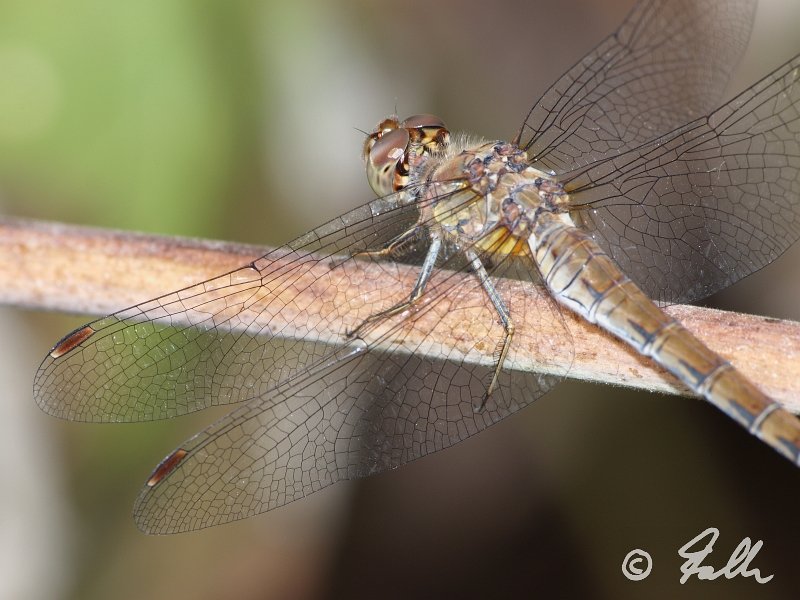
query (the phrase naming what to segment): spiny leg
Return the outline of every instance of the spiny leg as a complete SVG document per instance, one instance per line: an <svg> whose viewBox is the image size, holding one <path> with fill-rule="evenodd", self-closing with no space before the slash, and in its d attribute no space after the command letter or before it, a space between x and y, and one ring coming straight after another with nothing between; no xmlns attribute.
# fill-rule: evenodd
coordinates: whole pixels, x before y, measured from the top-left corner
<svg viewBox="0 0 800 600"><path fill-rule="evenodd" d="M515 329L508 310L492 282L481 260L475 251L471 249L466 251L466 255L472 269L476 275L498 314L506 333L500 344L492 377L489 385L481 400L480 405L472 405L476 413L482 411L491 395L497 387L501 370L508 352Z"/></svg>
<svg viewBox="0 0 800 600"><path fill-rule="evenodd" d="M393 239L380 250L364 250L356 252L344 258L336 260L332 260L330 264L330 269L336 269L352 258L357 257L367 257L381 259L391 257L397 249L405 243L414 238L418 235L418 226L417 225L407 230Z"/></svg>
<svg viewBox="0 0 800 600"><path fill-rule="evenodd" d="M438 231L431 229L430 234L431 242L428 251L421 267L420 273L408 300L392 307L369 316L360 324L354 329L347 332L347 337L357 336L366 326L378 320L398 314L412 307L419 299L422 295L432 273L442 245L441 235Z"/></svg>
<svg viewBox="0 0 800 600"><path fill-rule="evenodd" d="M393 239L385 246L379 250L365 250L354 253L352 256L357 257L385 258L393 255L397 248L410 240L418 236L418 226L416 225L399 235Z"/></svg>

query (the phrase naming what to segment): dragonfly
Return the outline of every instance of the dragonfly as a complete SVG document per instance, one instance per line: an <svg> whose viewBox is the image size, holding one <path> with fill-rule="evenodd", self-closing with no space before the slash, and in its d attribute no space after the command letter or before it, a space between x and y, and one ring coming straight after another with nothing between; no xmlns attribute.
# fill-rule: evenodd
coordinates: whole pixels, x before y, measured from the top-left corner
<svg viewBox="0 0 800 600"><path fill-rule="evenodd" d="M656 362L786 458L800 463L800 422L661 309L667 304L700 300L772 262L800 236L800 56L794 57L727 103L719 104L730 75L748 43L756 0L640 0L619 28L558 79L534 104L510 143L450 133L442 120L431 115L385 119L366 137L364 153L368 182L379 197L236 270L90 322L62 338L45 357L33 381L36 401L48 414L75 421L128 422L173 418L216 405L237 404L231 412L181 444L154 469L134 504L134 519L148 533L185 532L249 517L300 499L333 483L389 470L464 440L532 403L566 376L575 350L565 322L565 309L602 328ZM559 334L537 337L531 322L552 321ZM545 310L529 298L532 286L549 294Z"/></svg>

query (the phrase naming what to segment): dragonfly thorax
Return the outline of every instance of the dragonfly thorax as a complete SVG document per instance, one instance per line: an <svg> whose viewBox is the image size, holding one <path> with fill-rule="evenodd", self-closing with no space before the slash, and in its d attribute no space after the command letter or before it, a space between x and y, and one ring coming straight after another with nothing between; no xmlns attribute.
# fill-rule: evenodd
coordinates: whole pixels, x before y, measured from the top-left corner
<svg viewBox="0 0 800 600"><path fill-rule="evenodd" d="M444 232L475 244L479 247L503 254L524 252L525 245L533 230L534 223L540 213L567 213L569 197L552 174L544 172L531 166L525 152L515 145L507 142L482 142L469 144L465 139L463 146L457 142L449 146L441 156L433 156L425 166L428 199L433 207L433 216Z"/></svg>

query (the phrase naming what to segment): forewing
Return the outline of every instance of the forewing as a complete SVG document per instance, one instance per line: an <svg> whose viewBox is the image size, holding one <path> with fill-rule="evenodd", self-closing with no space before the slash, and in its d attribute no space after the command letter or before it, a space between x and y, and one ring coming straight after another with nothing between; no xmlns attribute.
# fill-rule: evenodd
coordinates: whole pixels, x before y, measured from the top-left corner
<svg viewBox="0 0 800 600"><path fill-rule="evenodd" d="M757 0L652 0L639 2L616 33L612 34L566 73L534 105L520 130L521 144L537 168L562 173L635 147L708 113L717 107L732 70L743 53L750 35Z"/></svg>
<svg viewBox="0 0 800 600"><path fill-rule="evenodd" d="M235 271L149 301L92 322L63 338L43 360L34 380L34 395L42 410L59 417L79 421L143 421L173 417L211 406L247 400L261 395L301 369L324 359L341 340L349 323L383 307L395 274L389 265L375 265L373 273L379 276L366 282L360 269L330 269L332 257L346 256L369 247L378 247L415 223L418 217L415 206L398 205L397 196L374 201L346 214Z"/></svg>
<svg viewBox="0 0 800 600"><path fill-rule="evenodd" d="M778 69L706 118L698 119L670 136L563 177L574 204L573 218L589 231L631 278L653 298L667 302L688 302L710 295L762 267L784 252L800 235L800 55Z"/></svg>

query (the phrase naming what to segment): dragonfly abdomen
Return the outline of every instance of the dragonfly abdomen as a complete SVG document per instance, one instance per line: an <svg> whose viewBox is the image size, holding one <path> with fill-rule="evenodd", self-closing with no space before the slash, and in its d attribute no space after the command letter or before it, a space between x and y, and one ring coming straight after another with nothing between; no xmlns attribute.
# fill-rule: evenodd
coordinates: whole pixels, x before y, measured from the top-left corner
<svg viewBox="0 0 800 600"><path fill-rule="evenodd" d="M539 216L529 244L544 281L558 301L591 322L596 324L657 362L699 395L704 397L754 434L794 462L800 464L800 420L767 396L727 361L707 347L677 321L665 313L624 274L604 251L585 233L554 214L546 213Z"/></svg>

